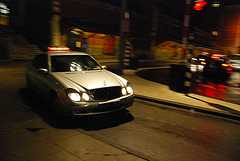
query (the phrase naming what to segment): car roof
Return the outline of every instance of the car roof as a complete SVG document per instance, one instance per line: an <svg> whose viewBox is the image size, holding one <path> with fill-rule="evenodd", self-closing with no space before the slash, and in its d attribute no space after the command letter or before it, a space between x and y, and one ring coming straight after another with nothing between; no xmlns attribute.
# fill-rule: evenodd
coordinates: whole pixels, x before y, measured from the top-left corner
<svg viewBox="0 0 240 161"><path fill-rule="evenodd" d="M71 51L59 51L55 52L47 52L47 54L51 56L55 55L59 55L57 56L62 55L90 55L88 54L83 52Z"/></svg>

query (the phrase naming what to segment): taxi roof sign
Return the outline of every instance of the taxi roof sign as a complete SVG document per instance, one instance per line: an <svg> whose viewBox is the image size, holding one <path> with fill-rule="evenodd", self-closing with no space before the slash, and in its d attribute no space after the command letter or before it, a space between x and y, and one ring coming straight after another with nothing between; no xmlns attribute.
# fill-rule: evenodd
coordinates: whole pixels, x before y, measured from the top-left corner
<svg viewBox="0 0 240 161"><path fill-rule="evenodd" d="M48 47L48 51L52 52L59 51L71 51L71 49L67 47Z"/></svg>

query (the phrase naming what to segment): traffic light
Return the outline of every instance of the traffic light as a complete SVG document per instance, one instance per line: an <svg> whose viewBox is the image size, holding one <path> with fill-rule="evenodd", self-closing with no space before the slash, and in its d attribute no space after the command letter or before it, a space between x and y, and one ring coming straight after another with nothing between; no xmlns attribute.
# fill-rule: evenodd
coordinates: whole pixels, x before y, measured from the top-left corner
<svg viewBox="0 0 240 161"><path fill-rule="evenodd" d="M203 10L203 7L209 2L206 0L195 0L194 3L195 3L193 7L194 7L194 10Z"/></svg>

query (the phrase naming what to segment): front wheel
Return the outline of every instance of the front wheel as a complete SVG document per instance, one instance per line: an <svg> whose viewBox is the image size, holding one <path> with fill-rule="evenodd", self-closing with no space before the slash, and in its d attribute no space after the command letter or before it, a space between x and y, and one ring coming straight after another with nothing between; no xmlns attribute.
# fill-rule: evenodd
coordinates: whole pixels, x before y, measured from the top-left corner
<svg viewBox="0 0 240 161"><path fill-rule="evenodd" d="M57 118L58 118L62 117L62 113L60 105L60 102L58 97L56 93L52 94L51 93L50 100L50 106L51 112L53 115L54 116Z"/></svg>
<svg viewBox="0 0 240 161"><path fill-rule="evenodd" d="M26 75L26 87L30 89L31 89L31 84L29 76Z"/></svg>

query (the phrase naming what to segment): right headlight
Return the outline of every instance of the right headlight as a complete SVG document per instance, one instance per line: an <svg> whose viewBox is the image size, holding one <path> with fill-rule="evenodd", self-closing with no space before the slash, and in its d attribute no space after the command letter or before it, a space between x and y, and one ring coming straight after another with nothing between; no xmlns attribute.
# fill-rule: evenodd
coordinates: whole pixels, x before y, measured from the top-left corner
<svg viewBox="0 0 240 161"><path fill-rule="evenodd" d="M90 100L90 96L86 93L85 92L81 93L80 93L77 91L73 89L67 89L67 95L70 100L76 102L85 101L89 101Z"/></svg>
<svg viewBox="0 0 240 161"><path fill-rule="evenodd" d="M122 90L122 95L126 95L127 93L127 91L125 87L123 87Z"/></svg>

